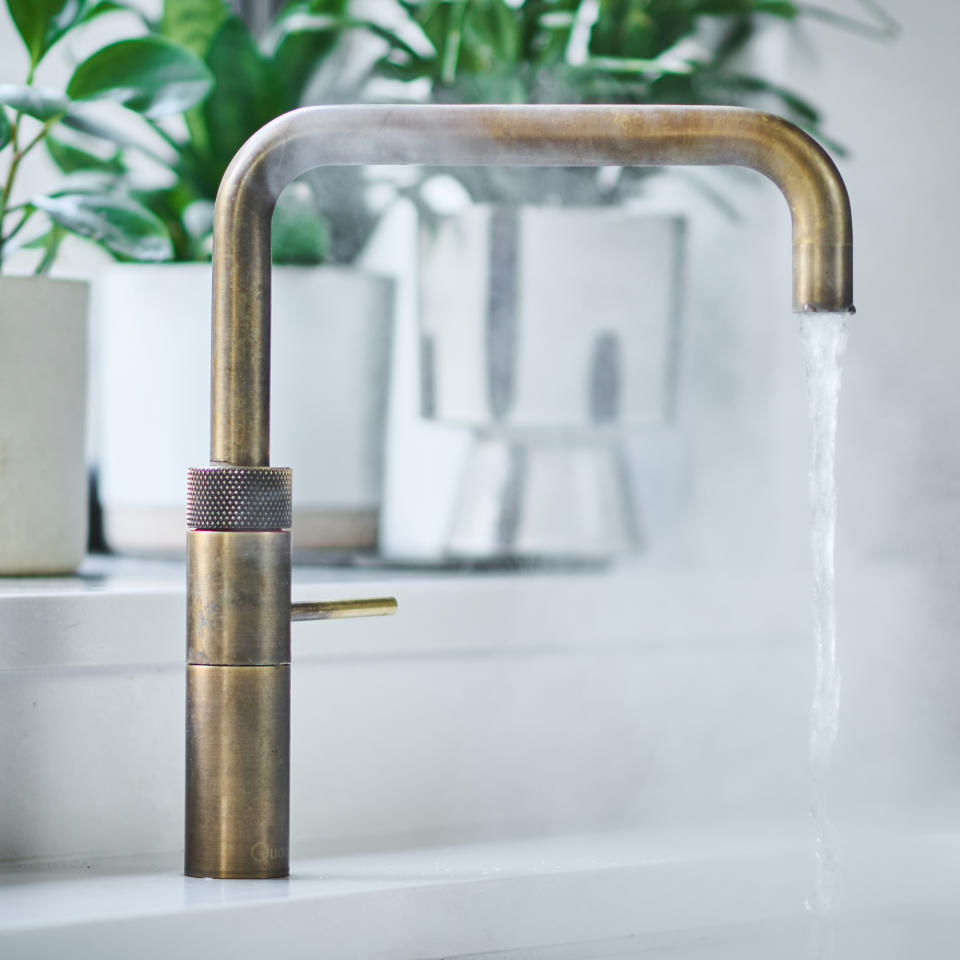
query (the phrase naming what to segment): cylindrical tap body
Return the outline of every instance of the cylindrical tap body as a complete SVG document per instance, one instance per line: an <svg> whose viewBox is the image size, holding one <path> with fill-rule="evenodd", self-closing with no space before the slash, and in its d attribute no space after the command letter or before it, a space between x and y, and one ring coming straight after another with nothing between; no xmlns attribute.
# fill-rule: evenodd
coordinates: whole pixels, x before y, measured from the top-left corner
<svg viewBox="0 0 960 960"><path fill-rule="evenodd" d="M287 529L200 529L196 526L289 525L282 502L288 494L283 489L277 498L281 510L264 503L264 488L289 485L289 472L191 471L188 546L185 874L193 877L266 878L289 874L290 600L291 538ZM237 507L238 499L260 500L254 512L248 504Z"/></svg>
<svg viewBox="0 0 960 960"><path fill-rule="evenodd" d="M289 791L290 665L254 666L187 665L186 806L185 865L186 876L226 878L268 878L289 875Z"/></svg>

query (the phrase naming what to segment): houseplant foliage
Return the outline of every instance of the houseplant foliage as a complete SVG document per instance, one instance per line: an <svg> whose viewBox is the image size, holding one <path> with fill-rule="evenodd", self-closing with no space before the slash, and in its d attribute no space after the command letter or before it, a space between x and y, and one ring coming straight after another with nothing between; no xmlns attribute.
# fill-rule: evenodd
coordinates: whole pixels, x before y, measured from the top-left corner
<svg viewBox="0 0 960 960"><path fill-rule="evenodd" d="M172 245L172 265L120 265L101 274L97 303L102 334L100 487L107 543L119 551L182 550L182 463L195 462L208 441L203 424L189 413L206 404L209 362L196 334L209 324L213 211L217 193L227 167L251 135L278 116L307 102L338 102L353 96L344 76L350 69L348 36L377 32L378 26L349 16L346 0L300 0L284 3L264 31L254 34L225 0L166 0L151 30L166 42L182 46L203 64L212 81L209 95L162 128L163 151L172 175L133 194L164 226ZM296 444L281 427L273 444L301 479L293 542L302 547L330 546L345 530L375 538L380 476L375 452L382 440L386 379L367 372L387 369L392 313L390 283L363 270L312 268L328 261L350 264L377 216L363 204L368 187L362 169L344 167L301 179L282 194L273 219L272 239L275 269L271 285L276 349L273 361L285 374L277 379L273 405L295 429ZM370 383L363 402L340 414L338 430L320 446L303 440L317 430L320 414L338 408L344 374L358 369ZM148 438L151 456L158 464L147 488L132 466L142 460L144 437L139 409L159 410ZM324 342L341 344L331 352L305 350L323 332ZM350 317L330 332L329 317ZM295 345L290 356L281 344ZM181 375L170 377L171 363Z"/></svg>
<svg viewBox="0 0 960 960"><path fill-rule="evenodd" d="M886 36L897 27L872 0L862 0L872 19L862 21L836 14L826 8L791 0L519 0L399 0L415 28L408 42L392 44L375 68L379 76L410 85L428 85L430 99L437 102L763 105L781 113L837 150L843 150L823 134L819 109L795 92L742 68L742 57L764 20L815 17L851 31ZM649 171L630 167L612 179L589 171L508 171L485 168L454 173L476 201L505 200L613 203L623 199Z"/></svg>
<svg viewBox="0 0 960 960"><path fill-rule="evenodd" d="M61 41L98 17L123 11L141 16L129 5L117 0L6 0L10 15L27 51L28 65L23 84L0 83L0 263L20 246L43 248L37 272L47 272L65 234L70 233L95 241L120 260L167 260L173 251L165 224L136 198L127 181L129 152L155 156L151 145L157 133L164 135L159 121L188 109L206 96L212 84L209 70L193 52L167 39L151 34L120 40L95 51L77 66L63 91L35 84L35 75L49 53ZM55 190L18 201L15 194L18 173L31 154L43 143L65 176Z"/></svg>
<svg viewBox="0 0 960 960"><path fill-rule="evenodd" d="M177 261L203 260L209 257L213 204L221 178L235 153L257 129L281 114L302 105L319 72L323 73L346 30L382 31L378 25L349 16L346 0L299 0L285 4L264 37L256 38L224 0L166 0L159 28L162 37L182 45L202 60L214 80L210 96L186 113L186 136L169 139L176 153L174 167L177 178L174 186L142 195L141 199L168 227ZM376 220L364 203L365 186L362 171L356 168L328 171L324 178L306 178L281 198L274 220L273 247L275 263L314 264L327 260L351 262ZM332 101L349 96L328 70L326 83L322 77L313 99Z"/></svg>

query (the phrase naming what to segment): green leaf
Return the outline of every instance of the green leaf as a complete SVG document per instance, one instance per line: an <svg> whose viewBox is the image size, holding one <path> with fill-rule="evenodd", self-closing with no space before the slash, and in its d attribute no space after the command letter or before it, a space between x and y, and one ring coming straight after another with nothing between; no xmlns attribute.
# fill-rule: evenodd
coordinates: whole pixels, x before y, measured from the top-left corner
<svg viewBox="0 0 960 960"><path fill-rule="evenodd" d="M32 69L36 66L50 48L82 15L84 3L80 0L7 0L8 9L28 51Z"/></svg>
<svg viewBox="0 0 960 960"><path fill-rule="evenodd" d="M589 49L590 55L613 57L617 56L641 59L653 59L673 47L682 39L693 34L697 25L697 12L690 3L678 3L674 0L599 0L599 14L590 34ZM726 0L701 0L700 13L704 5ZM733 0L741 5L744 0Z"/></svg>
<svg viewBox="0 0 960 960"><path fill-rule="evenodd" d="M708 72L723 70L726 65L735 60L753 39L756 32L756 22L751 18L737 17L728 22L721 31L717 40L714 44L709 63L704 69Z"/></svg>
<svg viewBox="0 0 960 960"><path fill-rule="evenodd" d="M32 71L36 67L53 45L75 27L89 22L107 13L122 11L131 13L140 19L149 29L151 25L149 20L135 4L126 0L7 0L7 6L28 51Z"/></svg>
<svg viewBox="0 0 960 960"><path fill-rule="evenodd" d="M121 111L119 117L100 117L87 112L83 108L90 105L79 104L72 107L61 123L65 126L82 133L113 144L134 149L164 166L169 165L167 159L157 154L155 147L155 134L140 115L129 112Z"/></svg>
<svg viewBox="0 0 960 960"><path fill-rule="evenodd" d="M361 26L388 44L391 49L397 50L410 57L419 59L420 55L409 43L392 30L371 20L352 21L352 25Z"/></svg>
<svg viewBox="0 0 960 960"><path fill-rule="evenodd" d="M95 104L74 103L58 92L38 87L10 84L0 84L0 103L42 122L58 119L65 126L91 136L108 142L133 148L162 163L162 159L157 157L150 145L150 137L139 137L136 132L136 124L146 127L146 122L133 112L118 118L103 118L91 115L91 110L97 109Z"/></svg>
<svg viewBox="0 0 960 960"><path fill-rule="evenodd" d="M0 151L10 142L11 129L11 125L5 110L0 109Z"/></svg>
<svg viewBox="0 0 960 960"><path fill-rule="evenodd" d="M208 69L197 56L179 45L160 37L146 36L116 42L99 50L77 67L67 87L67 95L76 100L106 99L116 101L152 119L182 112L203 99L211 90L212 78Z"/></svg>
<svg viewBox="0 0 960 960"><path fill-rule="evenodd" d="M115 193L117 189L117 179L116 175L101 171L87 169L75 171L67 175L59 181L57 189L48 196L56 197L81 194L92 195Z"/></svg>
<svg viewBox="0 0 960 960"><path fill-rule="evenodd" d="M17 223L7 229L5 242L0 247L0 262L17 250L23 248L30 241L22 233L23 228L29 223L36 210L31 204L24 204L20 212L20 216Z"/></svg>
<svg viewBox="0 0 960 960"><path fill-rule="evenodd" d="M728 89L734 92L742 92L748 94L769 94L779 99L795 118L809 124L817 124L820 119L819 111L810 103L792 91L781 86L770 82L760 77L749 75L733 75L722 78L721 83L727 85Z"/></svg>
<svg viewBox="0 0 960 960"><path fill-rule="evenodd" d="M223 26L233 15L226 0L165 0L160 26L161 33L169 39L178 42L206 61L215 38ZM189 142L186 147L188 155L181 158L189 168L189 179L206 184L208 176L204 169L210 153L210 138L202 105L197 105L186 112L185 119L189 135ZM203 188L215 191L219 178L212 186Z"/></svg>
<svg viewBox="0 0 960 960"><path fill-rule="evenodd" d="M202 106L204 126L208 140L204 158L206 165L206 190L213 196L227 166L243 143L264 124L296 104L290 104L285 100L281 79L277 77L270 62L262 57L247 27L237 18L232 18L224 23L211 45L207 63L215 79L214 89Z"/></svg>
<svg viewBox="0 0 960 960"><path fill-rule="evenodd" d="M341 15L345 13L348 8L349 4L346 0L290 0L282 11L283 16L293 10L301 9L311 14Z"/></svg>
<svg viewBox="0 0 960 960"><path fill-rule="evenodd" d="M148 29L152 29L153 25L149 18L133 3L120 0L101 0L91 3L86 0L84 11L77 22L81 24L88 23L107 13L116 12L126 12L132 14L142 21Z"/></svg>
<svg viewBox="0 0 960 960"><path fill-rule="evenodd" d="M121 158L120 151L115 151L110 157L103 157L95 155L72 144L67 143L48 135L45 140L47 150L57 167L64 173L68 174L78 171L87 171L91 170L118 175L123 174L126 168Z"/></svg>
<svg viewBox="0 0 960 960"><path fill-rule="evenodd" d="M520 9L523 25L522 47L524 60L539 66L565 63L574 27L577 23L577 4L562 0L555 2L548 0L528 0Z"/></svg>
<svg viewBox="0 0 960 960"><path fill-rule="evenodd" d="M158 190L138 191L132 194L133 198L147 208L163 222L173 244L173 259L177 261L201 261L210 259L212 245L210 241L209 231L203 236L195 236L191 231L192 224L191 205L195 205L190 196L190 192L181 182L171 187Z"/></svg>
<svg viewBox="0 0 960 960"><path fill-rule="evenodd" d="M100 244L116 256L137 261L159 261L169 259L172 253L170 238L162 221L144 207L128 198L112 194L68 194L52 197L35 197L30 201L56 224L71 232Z"/></svg>
<svg viewBox="0 0 960 960"><path fill-rule="evenodd" d="M757 0L754 4L754 10L759 13L764 13L790 20L796 19L798 15L798 10L795 4L786 0Z"/></svg>
<svg viewBox="0 0 960 960"><path fill-rule="evenodd" d="M331 239L329 223L318 211L312 192L305 184L296 182L283 192L275 208L272 225L272 257L274 263L283 264L316 265L322 263L327 254Z"/></svg>
<svg viewBox="0 0 960 960"><path fill-rule="evenodd" d="M67 231L60 225L55 223L47 234L42 238L45 252L36 267L34 273L39 276L48 274L56 259L63 240Z"/></svg>
<svg viewBox="0 0 960 960"><path fill-rule="evenodd" d="M473 60L487 69L494 69L516 63L520 54L522 22L516 11L502 0L485 0L482 4L470 6L463 22L463 48L471 52Z"/></svg>
<svg viewBox="0 0 960 960"><path fill-rule="evenodd" d="M298 13L281 19L277 25L273 40L273 61L276 74L283 81L285 102L291 108L301 105L307 85L325 59L336 47L343 32L354 24L341 16Z"/></svg>
<svg viewBox="0 0 960 960"><path fill-rule="evenodd" d="M215 35L225 21L233 14L225 0L165 0L160 25L160 31L163 36L182 45L201 58L205 58Z"/></svg>
<svg viewBox="0 0 960 960"><path fill-rule="evenodd" d="M16 249L33 250L42 249L46 249L50 242L50 230L36 236L26 241L16 245Z"/></svg>
<svg viewBox="0 0 960 960"><path fill-rule="evenodd" d="M68 113L70 109L70 100L58 92L37 87L15 84L0 84L0 103L16 111L43 122Z"/></svg>

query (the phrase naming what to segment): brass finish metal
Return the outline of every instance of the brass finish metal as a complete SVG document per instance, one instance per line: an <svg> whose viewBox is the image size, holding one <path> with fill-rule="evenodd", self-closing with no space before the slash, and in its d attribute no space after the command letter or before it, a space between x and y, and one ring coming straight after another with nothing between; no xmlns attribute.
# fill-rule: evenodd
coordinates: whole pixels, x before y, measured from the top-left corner
<svg viewBox="0 0 960 960"><path fill-rule="evenodd" d="M283 188L299 174L323 165L400 164L555 166L735 164L755 169L777 184L790 206L793 226L793 296L795 310L852 310L852 234L849 204L844 184L826 152L798 128L776 116L736 108L596 106L406 106L308 107L277 118L254 135L237 154L222 181L215 210L211 440L211 464L233 472L194 470L194 530L189 534L188 597L186 873L193 876L238 877L286 876L288 867L289 791L290 621L394 613L393 599L290 604L290 535L282 530L288 515L267 502L268 496L289 497L288 477L279 485L259 471L234 469L269 466L270 234L273 208Z"/></svg>
<svg viewBox="0 0 960 960"><path fill-rule="evenodd" d="M386 616L395 614L397 607L397 599L388 597L362 599L310 602L298 602L291 605L290 621L324 620L331 619Z"/></svg>
<svg viewBox="0 0 960 960"><path fill-rule="evenodd" d="M239 530L288 530L292 524L292 470L282 467L220 467L192 467L188 469L187 500L187 527L191 529L234 531Z"/></svg>
<svg viewBox="0 0 960 960"><path fill-rule="evenodd" d="M392 614L397 606L393 598L290 604L290 534L285 531L223 531L193 530L188 533L187 696L185 873L190 876L233 878L280 877L288 874L289 808L290 620Z"/></svg>
<svg viewBox="0 0 960 960"><path fill-rule="evenodd" d="M288 531L236 532L196 530L188 532L187 575L189 584L187 616L187 662L193 664L222 665L265 665L290 663L290 578L291 574L290 535Z"/></svg>
<svg viewBox="0 0 960 960"><path fill-rule="evenodd" d="M262 128L238 152L221 182L215 213L211 458L216 463L257 466L269 464L270 248L271 213L282 189L295 177L315 167L342 164L396 164L554 166L639 165L740 165L759 171L779 186L791 210L793 226L793 309L847 310L852 307L852 231L849 203L844 184L830 157L811 137L780 117L740 108L649 106L394 105L308 107L283 115Z"/></svg>
<svg viewBox="0 0 960 960"><path fill-rule="evenodd" d="M210 666L191 664L187 665L186 803L185 874L196 877L245 878L283 877L289 873L289 776L290 666Z"/></svg>

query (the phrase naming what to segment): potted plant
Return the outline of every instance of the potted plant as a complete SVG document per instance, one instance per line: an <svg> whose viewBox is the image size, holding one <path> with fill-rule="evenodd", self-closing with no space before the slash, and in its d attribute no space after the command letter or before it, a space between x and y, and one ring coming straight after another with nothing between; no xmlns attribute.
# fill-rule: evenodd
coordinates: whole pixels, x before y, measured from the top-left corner
<svg viewBox="0 0 960 960"><path fill-rule="evenodd" d="M615 427L663 420L672 408L683 224L679 217L652 219L629 207L655 172L645 168L426 168L406 191L419 209L419 291L423 408L426 417L469 425L477 432L461 489L439 552L476 556L600 558L636 545L636 514L624 476ZM375 66L382 96L448 103L747 104L774 109L825 140L818 110L802 96L745 65L762 22L816 16L848 28L884 33L891 24L863 24L813 5L771 0L399 0L409 20ZM723 199L702 180L692 180L723 206ZM603 383L613 399L597 400Z"/></svg>
<svg viewBox="0 0 960 960"><path fill-rule="evenodd" d="M175 43L156 37L136 37L115 42L95 51L77 66L63 91L36 84L50 50L93 19L125 7L116 2L6 0L9 13L27 51L27 70L23 83L0 82L0 271L0 439L0 574L62 573L75 569L85 553L87 508L85 451L87 366L87 285L81 282L51 279L48 275L64 236L71 234L96 242L118 259L160 260L173 252L164 223L123 186L121 149L136 147L146 154L152 152L144 126L191 106L205 95L210 85L209 71L197 57ZM49 192L23 194L19 188L22 172L35 161L43 144L68 174ZM25 262L33 253L34 276L9 276L11 261ZM101 101L113 101L114 110L101 111Z"/></svg>
<svg viewBox="0 0 960 960"><path fill-rule="evenodd" d="M204 62L214 81L209 96L186 113L183 127L163 131L173 179L135 196L166 225L174 249L169 265L121 265L103 273L95 295L102 329L102 426L100 489L107 542L116 549L134 552L183 550L184 468L207 459L208 433L210 257L213 204L225 168L248 137L271 119L310 100L339 100L353 96L338 67L344 33L377 30L377 26L348 16L344 0L286 3L262 37L256 37L224 0L166 0L156 33L185 46ZM365 549L376 543L381 477L380 463L392 318L390 282L351 266L379 215L368 203L364 171L353 168L302 178L281 196L273 221L273 295L274 349L272 460L294 468L296 487L293 539L295 548ZM148 477L141 468L144 461L152 463Z"/></svg>

